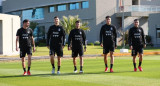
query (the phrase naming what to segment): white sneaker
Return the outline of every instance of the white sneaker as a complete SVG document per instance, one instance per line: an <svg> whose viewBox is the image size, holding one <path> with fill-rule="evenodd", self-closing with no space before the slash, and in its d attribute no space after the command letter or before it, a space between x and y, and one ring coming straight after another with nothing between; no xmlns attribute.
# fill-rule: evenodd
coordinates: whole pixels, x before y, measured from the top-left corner
<svg viewBox="0 0 160 86"><path fill-rule="evenodd" d="M52 69L52 74L55 74L55 68Z"/></svg>
<svg viewBox="0 0 160 86"><path fill-rule="evenodd" d="M60 71L57 71L57 74L60 74Z"/></svg>
<svg viewBox="0 0 160 86"><path fill-rule="evenodd" d="M77 70L75 70L74 73L77 73Z"/></svg>
<svg viewBox="0 0 160 86"><path fill-rule="evenodd" d="M78 72L81 73L85 73L82 71Z"/></svg>

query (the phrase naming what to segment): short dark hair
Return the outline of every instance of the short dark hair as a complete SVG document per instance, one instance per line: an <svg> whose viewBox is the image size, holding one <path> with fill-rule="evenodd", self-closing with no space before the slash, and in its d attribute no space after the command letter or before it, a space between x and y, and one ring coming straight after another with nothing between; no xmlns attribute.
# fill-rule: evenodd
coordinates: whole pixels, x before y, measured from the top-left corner
<svg viewBox="0 0 160 86"><path fill-rule="evenodd" d="M80 20L78 20L74 23L80 23Z"/></svg>
<svg viewBox="0 0 160 86"><path fill-rule="evenodd" d="M111 16L106 16L106 19L111 18Z"/></svg>
<svg viewBox="0 0 160 86"><path fill-rule="evenodd" d="M24 21L23 19L23 24L29 22L28 18L27 20L26 18Z"/></svg>
<svg viewBox="0 0 160 86"><path fill-rule="evenodd" d="M139 19L135 19L134 22L139 21Z"/></svg>
<svg viewBox="0 0 160 86"><path fill-rule="evenodd" d="M54 19L59 18L58 16L55 16Z"/></svg>

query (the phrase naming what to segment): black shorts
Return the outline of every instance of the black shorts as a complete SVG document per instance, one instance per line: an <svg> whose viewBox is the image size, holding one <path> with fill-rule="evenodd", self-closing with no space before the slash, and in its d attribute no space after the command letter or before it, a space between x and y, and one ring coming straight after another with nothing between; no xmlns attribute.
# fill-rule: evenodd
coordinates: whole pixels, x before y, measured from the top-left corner
<svg viewBox="0 0 160 86"><path fill-rule="evenodd" d="M82 46L82 48L74 49L72 47L72 57L77 57L79 55L81 57L82 57L84 53L83 48Z"/></svg>
<svg viewBox="0 0 160 86"><path fill-rule="evenodd" d="M133 46L132 52L132 56L137 56L138 52L140 54L143 54L143 46Z"/></svg>
<svg viewBox="0 0 160 86"><path fill-rule="evenodd" d="M27 54L28 55L32 55L32 47L26 47L24 48L20 48L20 58L27 56L25 55Z"/></svg>
<svg viewBox="0 0 160 86"><path fill-rule="evenodd" d="M113 52L114 52L115 48L114 46L104 46L103 49L103 54L106 54L110 52L110 51Z"/></svg>
<svg viewBox="0 0 160 86"><path fill-rule="evenodd" d="M58 45L56 46L50 47L50 55L54 55L54 57L56 53L57 55L58 56L63 57L63 50L62 45Z"/></svg>

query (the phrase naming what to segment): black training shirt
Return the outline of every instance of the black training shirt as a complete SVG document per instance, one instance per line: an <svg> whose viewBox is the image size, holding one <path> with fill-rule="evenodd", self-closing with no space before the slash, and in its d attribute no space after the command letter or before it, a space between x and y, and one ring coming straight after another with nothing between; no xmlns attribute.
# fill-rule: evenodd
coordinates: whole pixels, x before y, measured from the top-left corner
<svg viewBox="0 0 160 86"><path fill-rule="evenodd" d="M113 25L108 25L106 24L102 26L100 32L100 43L103 43L104 48L106 46L117 46L116 39L117 41L117 34L116 27Z"/></svg>
<svg viewBox="0 0 160 86"><path fill-rule="evenodd" d="M128 43L129 41L129 46L136 46L146 44L146 42L144 32L142 28L140 27L134 27L130 28L129 32Z"/></svg>
<svg viewBox="0 0 160 86"><path fill-rule="evenodd" d="M76 48L83 47L83 44L86 48L86 37L85 32L81 29L75 29L71 30L71 31L68 38L68 48L71 44L72 46L72 48Z"/></svg>
<svg viewBox="0 0 160 86"><path fill-rule="evenodd" d="M50 46L48 45L53 46L57 46L55 45L60 44L65 45L65 32L62 26L59 26L54 25L50 26L50 27L47 34L47 46Z"/></svg>
<svg viewBox="0 0 160 86"><path fill-rule="evenodd" d="M18 28L16 36L19 36L19 48L31 47L32 45L31 46L33 33L32 29L29 28L25 29L23 27L19 29Z"/></svg>

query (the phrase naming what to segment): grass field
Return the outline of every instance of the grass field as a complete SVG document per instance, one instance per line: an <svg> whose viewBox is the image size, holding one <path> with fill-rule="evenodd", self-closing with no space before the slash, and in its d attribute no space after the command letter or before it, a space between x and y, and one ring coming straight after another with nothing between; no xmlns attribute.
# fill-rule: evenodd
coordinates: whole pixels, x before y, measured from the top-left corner
<svg viewBox="0 0 160 86"><path fill-rule="evenodd" d="M59 75L52 75L50 74L51 70L51 66L49 62L49 60L33 60L32 63L32 69L31 67L32 76L20 76L23 72L20 61L12 62L0 62L0 86L160 86L160 58L157 54L157 56L146 56L144 57L143 66L144 71L142 72L133 72L132 58L130 57L115 57L114 72L115 73L104 73L104 68L103 59L102 57L88 58L84 58L84 74L74 74L73 71L72 59L64 59L63 57L62 61L61 74ZM78 68L79 70L79 65Z"/></svg>
<svg viewBox="0 0 160 86"><path fill-rule="evenodd" d="M87 46L87 52L85 52L85 55L93 55L102 54L103 49L101 48L103 47L97 46ZM49 50L45 47L37 47L37 51L32 55L35 56L44 56L49 55ZM151 52L160 51L160 48L154 48L148 47L144 49L144 52ZM71 51L68 51L66 46L64 49L64 55L71 55ZM122 47L117 47L119 48L115 49L115 53L119 53L121 48ZM129 49L128 46L127 49Z"/></svg>

